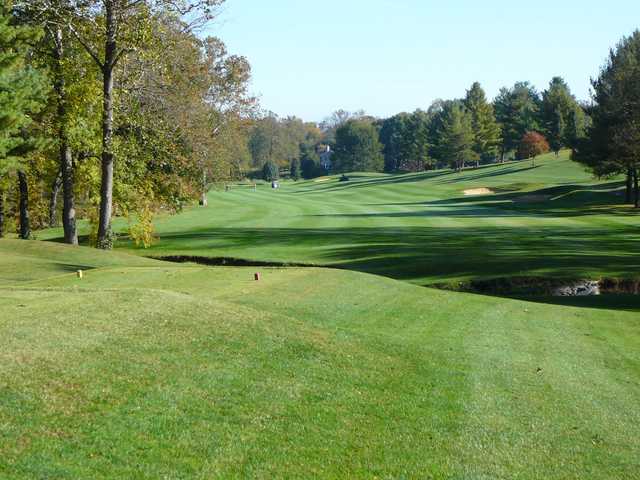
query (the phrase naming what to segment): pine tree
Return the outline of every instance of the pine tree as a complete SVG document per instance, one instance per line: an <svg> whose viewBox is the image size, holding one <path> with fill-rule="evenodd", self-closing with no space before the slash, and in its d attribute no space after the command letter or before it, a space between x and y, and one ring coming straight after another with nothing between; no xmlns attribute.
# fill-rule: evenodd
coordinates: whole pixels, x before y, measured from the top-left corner
<svg viewBox="0 0 640 480"><path fill-rule="evenodd" d="M467 112L463 105L458 102L452 104L445 109L441 134L440 151L444 160L450 163L451 167L458 171L463 169L466 161L475 161L478 157L476 153L473 149L474 143L474 137L471 114Z"/></svg>
<svg viewBox="0 0 640 480"><path fill-rule="evenodd" d="M509 152L517 149L522 138L528 131L536 131L540 129L539 121L540 113L540 99L539 95L533 86L527 82L517 82L511 89L505 88L501 89L499 94L494 103L495 113L502 130L502 140L501 153L503 158Z"/></svg>
<svg viewBox="0 0 640 480"><path fill-rule="evenodd" d="M542 127L545 132L550 144L552 150L557 154L562 148L566 148L572 145L575 140L583 135L584 131L584 112L574 96L573 96L567 83L560 77L554 77L551 81L548 89L543 92L541 112L542 120Z"/></svg>
<svg viewBox="0 0 640 480"><path fill-rule="evenodd" d="M578 141L574 147L573 158L591 168L596 175L602 177L623 174L627 175L627 200L632 202L640 209L640 190L638 178L640 171L640 31L636 31L629 37L625 37L611 53L607 63L602 69L599 78L593 82L594 98L594 106L589 111L592 123L587 132L586 138Z"/></svg>
<svg viewBox="0 0 640 480"><path fill-rule="evenodd" d="M11 3L7 0L0 0L0 178L12 171L19 171L21 199L20 203L21 229L23 239L29 235L27 193L24 181L24 155L37 146L37 139L29 135L28 128L32 122L31 115L43 107L46 94L46 84L42 75L28 65L26 61L30 44L36 41L41 32L27 26L17 25L11 10ZM4 193L0 191L0 197Z"/></svg>
<svg viewBox="0 0 640 480"><path fill-rule="evenodd" d="M497 123L493 106L487 101L485 92L479 83L475 82L467 92L464 104L467 110L471 114L474 139L473 148L479 159L488 160L494 159L497 155L499 146L501 142L501 134L500 127Z"/></svg>

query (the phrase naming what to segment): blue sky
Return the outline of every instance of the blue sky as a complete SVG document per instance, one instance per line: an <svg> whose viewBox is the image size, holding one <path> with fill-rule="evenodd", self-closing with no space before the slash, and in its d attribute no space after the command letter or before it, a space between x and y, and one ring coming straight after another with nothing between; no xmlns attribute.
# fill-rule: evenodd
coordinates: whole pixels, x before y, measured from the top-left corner
<svg viewBox="0 0 640 480"><path fill-rule="evenodd" d="M295 115L309 121L320 121L336 109L363 110L370 114L383 117L418 108L426 109L434 99L460 97L474 80L480 81L490 97L495 96L500 88L520 80L529 80L541 91L555 74L563 76L580 99L589 98L589 78L596 75L610 48L623 36L640 27L640 0L538 0L534 2L449 0L325 0L320 2L308 0L227 0L223 13L209 31L225 40L231 52L247 56L253 67L253 91L261 96L261 106L282 116Z"/></svg>

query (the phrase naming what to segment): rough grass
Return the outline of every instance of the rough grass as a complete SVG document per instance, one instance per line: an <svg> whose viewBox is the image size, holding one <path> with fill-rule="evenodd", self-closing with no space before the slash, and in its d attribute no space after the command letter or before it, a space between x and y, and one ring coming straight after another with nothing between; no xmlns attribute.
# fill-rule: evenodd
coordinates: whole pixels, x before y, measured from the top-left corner
<svg viewBox="0 0 640 480"><path fill-rule="evenodd" d="M21 278L4 278L5 269L0 271L0 339L0 478L17 479L47 478L447 478L636 478L640 467L640 414L636 405L640 394L640 326L637 312L550 305L432 290L362 273L320 269L262 269L263 281L253 282L253 269L166 264L122 255L111 255L43 243L0 240L0 259L19 258ZM72 273L61 273L55 256L64 250L65 264L93 266L81 281Z"/></svg>

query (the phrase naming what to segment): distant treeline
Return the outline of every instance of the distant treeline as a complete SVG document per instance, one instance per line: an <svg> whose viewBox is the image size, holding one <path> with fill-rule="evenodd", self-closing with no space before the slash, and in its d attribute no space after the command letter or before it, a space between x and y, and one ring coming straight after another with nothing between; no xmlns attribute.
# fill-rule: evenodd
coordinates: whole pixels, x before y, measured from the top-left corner
<svg viewBox="0 0 640 480"><path fill-rule="evenodd" d="M414 172L443 167L460 169L467 165L476 165L514 158L527 158L533 154L570 148L585 136L589 123L586 107L577 101L566 82L560 76L552 79L547 89L540 94L529 82L520 82L509 88L503 88L493 102L488 101L484 91L479 83L473 83L463 99L437 100L426 110L417 110L412 113L401 113L386 119L378 119L359 112L352 113L339 111L318 126L294 118L280 119L271 114L256 122L249 141L254 168L260 168L269 161L287 169L297 162L319 161L316 152L323 152L328 145L333 151L331 172L361 171ZM307 168L304 174L324 174L324 170Z"/></svg>

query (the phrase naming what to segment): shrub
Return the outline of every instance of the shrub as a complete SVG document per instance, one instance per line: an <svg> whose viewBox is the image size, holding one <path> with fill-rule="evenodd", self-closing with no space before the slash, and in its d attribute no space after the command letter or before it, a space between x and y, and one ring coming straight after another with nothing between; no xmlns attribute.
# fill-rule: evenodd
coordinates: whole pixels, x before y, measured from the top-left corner
<svg viewBox="0 0 640 480"><path fill-rule="evenodd" d="M153 221L154 214L150 204L144 204L142 208L136 216L136 222L129 221L129 234L131 238L135 243L137 247L141 246L146 249L152 246L156 239Z"/></svg>
<svg viewBox="0 0 640 480"><path fill-rule="evenodd" d="M262 176L265 181L271 182L279 179L279 167L273 162L269 161L264 164L262 171Z"/></svg>

